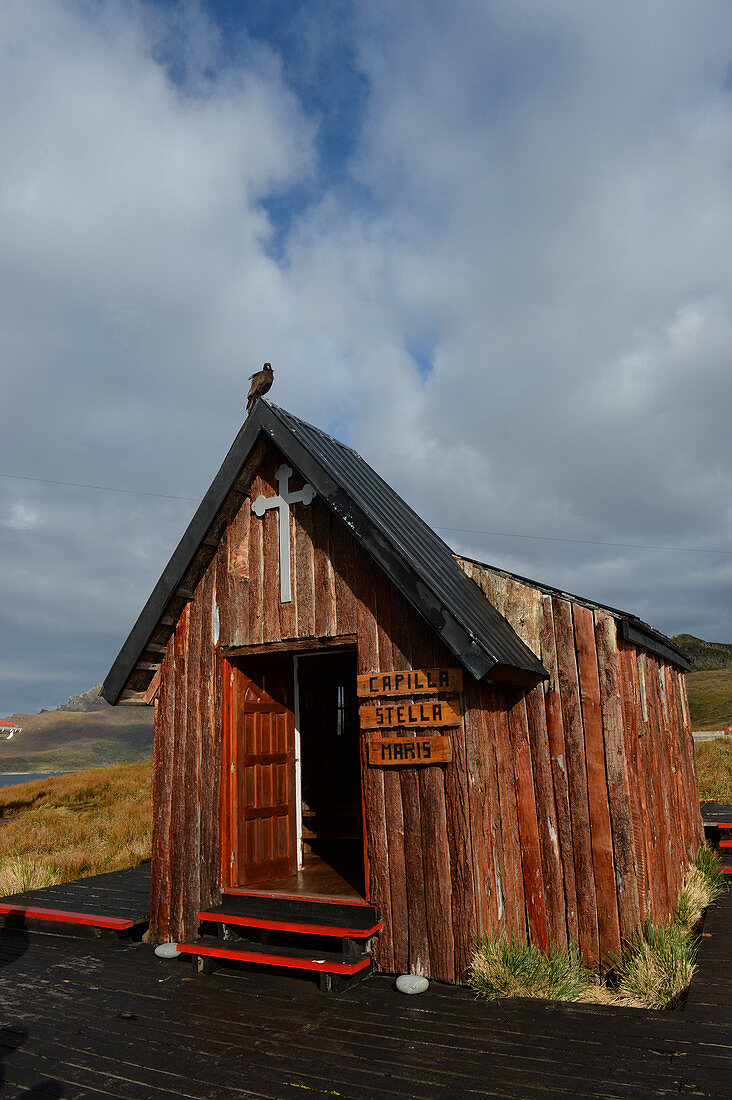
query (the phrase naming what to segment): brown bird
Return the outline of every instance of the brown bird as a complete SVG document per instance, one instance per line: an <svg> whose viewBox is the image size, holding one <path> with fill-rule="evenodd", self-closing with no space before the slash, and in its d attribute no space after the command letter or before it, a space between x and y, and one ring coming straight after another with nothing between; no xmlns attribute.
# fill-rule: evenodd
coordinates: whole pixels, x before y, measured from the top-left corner
<svg viewBox="0 0 732 1100"><path fill-rule="evenodd" d="M255 403L257 398L262 396L270 390L273 382L273 371L270 363L264 363L262 370L259 371L250 376L251 384L247 400L247 414L251 411Z"/></svg>

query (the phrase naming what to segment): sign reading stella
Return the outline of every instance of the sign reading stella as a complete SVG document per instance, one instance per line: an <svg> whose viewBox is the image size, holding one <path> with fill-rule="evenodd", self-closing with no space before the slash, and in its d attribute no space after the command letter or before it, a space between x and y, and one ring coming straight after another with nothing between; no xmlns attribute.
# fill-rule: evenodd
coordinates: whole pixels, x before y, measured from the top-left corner
<svg viewBox="0 0 732 1100"><path fill-rule="evenodd" d="M430 701L422 703L410 704L405 703L376 706L361 706L360 711L360 723L362 729L413 727L433 728L449 726L459 726L461 722L460 712L452 703Z"/></svg>

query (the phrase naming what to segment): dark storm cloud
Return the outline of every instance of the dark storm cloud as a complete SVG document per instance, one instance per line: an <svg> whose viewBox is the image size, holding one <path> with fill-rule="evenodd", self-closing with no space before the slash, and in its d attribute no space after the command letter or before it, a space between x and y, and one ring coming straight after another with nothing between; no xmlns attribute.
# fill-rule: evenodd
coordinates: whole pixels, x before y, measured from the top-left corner
<svg viewBox="0 0 732 1100"><path fill-rule="evenodd" d="M0 14L1 180L2 472L201 497L241 422L248 375L266 359L276 366L275 401L351 442L433 525L581 540L730 549L730 155L732 99L725 84L732 17L723 5L537 3L336 4L320 19L306 5L286 5L276 27L263 18L217 24L217 5L38 2L5 4ZM187 522L194 504L0 480L1 714L53 704L103 677ZM731 557L444 532L457 548L510 569L634 611L660 628L730 641Z"/></svg>

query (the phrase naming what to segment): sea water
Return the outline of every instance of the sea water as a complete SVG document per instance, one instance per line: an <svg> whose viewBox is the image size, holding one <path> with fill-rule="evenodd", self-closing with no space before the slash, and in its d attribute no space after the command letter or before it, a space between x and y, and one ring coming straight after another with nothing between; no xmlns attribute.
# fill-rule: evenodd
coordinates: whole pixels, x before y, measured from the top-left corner
<svg viewBox="0 0 732 1100"><path fill-rule="evenodd" d="M14 785L37 780L41 780L69 773L64 772L52 772L48 773L36 772L21 773L0 773L0 787Z"/></svg>

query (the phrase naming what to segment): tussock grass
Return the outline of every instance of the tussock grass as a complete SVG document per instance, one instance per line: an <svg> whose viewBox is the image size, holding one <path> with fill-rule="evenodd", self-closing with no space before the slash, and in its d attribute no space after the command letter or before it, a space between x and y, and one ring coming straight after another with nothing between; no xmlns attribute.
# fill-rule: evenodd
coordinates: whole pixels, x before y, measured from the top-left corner
<svg viewBox="0 0 732 1100"><path fill-rule="evenodd" d="M695 968L694 964L698 947L698 939L690 935L687 928L672 921L667 927L659 927L649 920L624 954L618 965L618 992L626 997L635 998L645 1007L656 1009L674 1008L680 1003L689 985Z"/></svg>
<svg viewBox="0 0 732 1100"><path fill-rule="evenodd" d="M573 944L567 949L551 949L546 953L533 944L521 942L514 934L503 933L494 938L488 937L478 943L471 965L470 983L477 993L488 999L500 999L508 997L521 997L563 1000L576 1000L592 981L592 973L583 966L578 949Z"/></svg>
<svg viewBox="0 0 732 1100"><path fill-rule="evenodd" d="M695 748L696 769L699 788L699 795L702 800L712 800L725 804L732 804L732 736L727 735L711 741L696 743Z"/></svg>
<svg viewBox="0 0 732 1100"><path fill-rule="evenodd" d="M568 1000L619 1006L661 1009L677 1007L683 1000L694 972L699 940L696 934L704 909L727 887L718 856L705 846L701 848L685 874L671 918L667 925L659 927L649 920L625 949L612 970L604 975L593 972L583 966L578 948L573 944L543 952L534 945L521 942L513 935L502 934L479 941L471 963L470 984L480 996L490 999L517 997Z"/></svg>
<svg viewBox="0 0 732 1100"><path fill-rule="evenodd" d="M136 764L123 764L0 788L0 895L20 892L95 874L134 866L150 858L152 825L150 796L151 761Z"/></svg>

